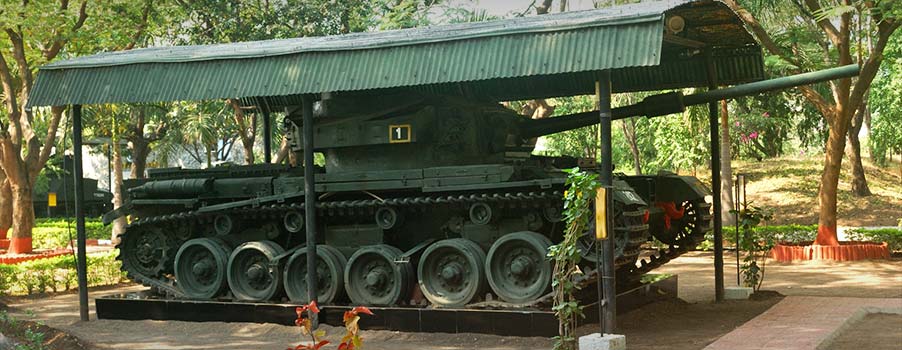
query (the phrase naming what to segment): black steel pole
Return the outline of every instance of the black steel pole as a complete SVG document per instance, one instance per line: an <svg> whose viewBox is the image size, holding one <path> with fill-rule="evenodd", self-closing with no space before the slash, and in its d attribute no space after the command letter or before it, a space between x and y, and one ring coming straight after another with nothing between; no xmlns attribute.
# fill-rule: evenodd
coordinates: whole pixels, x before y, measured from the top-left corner
<svg viewBox="0 0 902 350"><path fill-rule="evenodd" d="M264 160L266 164L270 164L272 156L271 143L271 138L272 134L271 127L271 112L266 100L262 98L258 100L261 105L263 120L263 134L264 156Z"/></svg>
<svg viewBox="0 0 902 350"><path fill-rule="evenodd" d="M77 242L77 275L79 298L79 305L80 319L83 321L89 321L88 289L88 285L86 273L86 239L84 207L83 165L82 148L82 105L73 105L71 108L71 116L73 124L73 131L74 185L75 207Z"/></svg>
<svg viewBox="0 0 902 350"><path fill-rule="evenodd" d="M724 271L723 248L721 185L721 154L719 134L718 101L712 101L708 103L709 113L710 141L711 163L711 175L713 198L714 252L715 301L719 302L724 300ZM706 51L706 59L709 90L717 89L717 73L716 66L711 56L710 51Z"/></svg>
<svg viewBox="0 0 902 350"><path fill-rule="evenodd" d="M601 185L611 188L613 184L612 141L612 125L611 96L612 92L610 71L601 71L597 85L597 95L599 107L601 158L600 175ZM603 261L601 278L604 297L602 330L604 334L613 334L616 327L616 282L614 272L614 249L611 225L613 218L610 201L608 201L607 221L609 237L601 242L602 246L602 253L601 260Z"/></svg>
<svg viewBox="0 0 902 350"><path fill-rule="evenodd" d="M312 96L305 94L302 99L303 136L304 158L305 225L307 257L307 276L306 276L308 296L309 301L316 301L317 297L317 292L316 265L317 261L316 244L316 201L314 163L313 102ZM310 317L316 325L317 321L316 314L311 313Z"/></svg>

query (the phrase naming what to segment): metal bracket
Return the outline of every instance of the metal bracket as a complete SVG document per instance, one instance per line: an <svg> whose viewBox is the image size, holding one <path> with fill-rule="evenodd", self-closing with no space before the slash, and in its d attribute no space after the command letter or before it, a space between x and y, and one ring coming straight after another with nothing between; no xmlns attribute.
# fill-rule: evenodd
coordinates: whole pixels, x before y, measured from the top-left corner
<svg viewBox="0 0 902 350"><path fill-rule="evenodd" d="M410 257L418 253L424 249L429 245L435 241L435 239L429 239L422 242L407 251L396 259L393 263L400 264L405 264L410 262Z"/></svg>
<svg viewBox="0 0 902 350"><path fill-rule="evenodd" d="M306 244L303 244L288 250L281 254L276 256L269 261L269 267L275 267L279 265L281 260L288 256L292 255L299 250L302 249L306 248Z"/></svg>

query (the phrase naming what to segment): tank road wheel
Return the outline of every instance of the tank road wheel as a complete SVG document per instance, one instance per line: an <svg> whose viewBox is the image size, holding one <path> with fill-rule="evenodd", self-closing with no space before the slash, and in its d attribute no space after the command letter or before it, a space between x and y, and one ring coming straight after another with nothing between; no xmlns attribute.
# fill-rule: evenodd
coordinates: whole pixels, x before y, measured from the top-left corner
<svg viewBox="0 0 902 350"><path fill-rule="evenodd" d="M710 211L709 206L704 206L694 201L684 201L676 207L676 211L672 216L669 227L663 224L663 230L657 230L653 234L658 240L666 244L673 245L694 245L700 242L692 242L695 240L702 241L708 225L703 220L710 220ZM668 215L665 208L665 216ZM678 218L676 214L680 214ZM676 212L681 211L681 213Z"/></svg>
<svg viewBox="0 0 902 350"><path fill-rule="evenodd" d="M120 250L120 259L123 263L123 269L128 272L141 274L147 277L160 277L171 265L173 256L172 251L174 250L173 243L164 233L161 229L149 227L143 228L128 232L120 237L122 240L119 246Z"/></svg>
<svg viewBox="0 0 902 350"><path fill-rule="evenodd" d="M200 238L187 241L181 247L176 255L175 268L176 281L185 295L192 299L211 299L221 294L226 286L226 279L230 248L223 240L212 238Z"/></svg>
<svg viewBox="0 0 902 350"><path fill-rule="evenodd" d="M513 303L525 303L541 297L550 286L552 271L552 266L546 255L551 242L548 238L535 232L524 231L507 234L503 236L494 243L487 254L487 262L485 266L488 282L495 294L505 301Z"/></svg>
<svg viewBox="0 0 902 350"><path fill-rule="evenodd" d="M317 245L317 301L322 304L330 304L345 295L343 276L347 261L344 255L336 248L326 245ZM306 248L301 248L290 257L285 267L284 276L284 283L286 294L292 302L305 303L309 302L306 279L307 273L307 252Z"/></svg>
<svg viewBox="0 0 902 350"><path fill-rule="evenodd" d="M369 305L384 306L398 304L408 296L413 273L409 264L397 263L395 262L403 253L397 248L383 244L363 247L354 253L349 259L344 275L345 288L352 302L356 305Z"/></svg>
<svg viewBox="0 0 902 350"><path fill-rule="evenodd" d="M284 248L271 241L256 241L244 243L234 250L229 258L227 279L231 291L236 300L257 301L271 300L280 291L282 278L278 264L271 265L270 260L284 252Z"/></svg>
<svg viewBox="0 0 902 350"><path fill-rule="evenodd" d="M443 240L429 246L425 251L420 259L418 266L419 285L425 297L437 306L454 307L464 306L483 292L486 284L484 263L486 256L481 247L474 242L466 239L457 238Z"/></svg>

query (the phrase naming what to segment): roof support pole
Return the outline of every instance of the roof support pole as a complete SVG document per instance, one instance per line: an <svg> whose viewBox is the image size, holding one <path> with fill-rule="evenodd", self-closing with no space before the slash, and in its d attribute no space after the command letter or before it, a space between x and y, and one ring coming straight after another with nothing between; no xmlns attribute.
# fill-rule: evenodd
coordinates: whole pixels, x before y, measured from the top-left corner
<svg viewBox="0 0 902 350"><path fill-rule="evenodd" d="M611 188L613 184L612 142L612 118L611 97L612 93L611 74L610 70L605 70L600 73L596 86L597 101L599 108L600 130L600 150L601 162L599 171L602 186ZM616 283L614 271L614 239L609 237L600 242L602 253L601 258L600 291L603 297L600 307L600 322L602 334L613 334L616 327ZM608 227L608 232L613 232L610 225L613 221L612 211L608 209L606 223ZM611 208L610 203L607 207Z"/></svg>
<svg viewBox="0 0 902 350"><path fill-rule="evenodd" d="M260 101L262 105L263 138L264 154L264 162L269 165L272 161L272 157L271 140L272 133L271 112L269 107L265 99L261 99Z"/></svg>
<svg viewBox="0 0 902 350"><path fill-rule="evenodd" d="M710 142L711 162L711 175L713 200L714 250L715 300L719 302L724 300L724 275L722 218L721 208L722 206L721 197L721 154L719 134L718 101L712 101L708 103L709 115ZM717 88L717 71L710 50L706 50L705 57L707 68L707 78L710 91Z"/></svg>
<svg viewBox="0 0 902 350"><path fill-rule="evenodd" d="M308 295L308 300L315 303L317 296L317 279L316 273L317 269L316 265L317 261L316 236L316 200L314 164L313 99L312 95L303 95L302 100L303 135L304 157L305 230L306 233L307 265L307 274L306 278ZM317 315L310 311L309 317L312 321L315 328L318 324Z"/></svg>
<svg viewBox="0 0 902 350"><path fill-rule="evenodd" d="M71 105L71 114L73 129L74 185L75 207L77 242L77 278L78 286L80 319L83 321L89 321L88 298L88 285L86 271L87 266L86 259L86 233L85 229L83 169L82 142L82 105Z"/></svg>

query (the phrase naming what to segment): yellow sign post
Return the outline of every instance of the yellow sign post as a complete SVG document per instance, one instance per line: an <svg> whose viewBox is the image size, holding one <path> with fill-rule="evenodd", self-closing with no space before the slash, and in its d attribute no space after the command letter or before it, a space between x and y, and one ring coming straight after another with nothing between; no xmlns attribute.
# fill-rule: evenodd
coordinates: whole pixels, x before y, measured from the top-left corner
<svg viewBox="0 0 902 350"><path fill-rule="evenodd" d="M603 240L608 238L608 228L607 221L608 205L607 194L608 192L606 187L601 187L597 189L595 201L595 235L597 240Z"/></svg>
<svg viewBox="0 0 902 350"><path fill-rule="evenodd" d="M49 192L48 195L48 207L56 207L57 205L57 194L54 192Z"/></svg>

